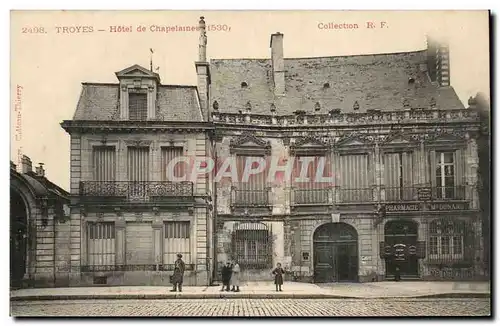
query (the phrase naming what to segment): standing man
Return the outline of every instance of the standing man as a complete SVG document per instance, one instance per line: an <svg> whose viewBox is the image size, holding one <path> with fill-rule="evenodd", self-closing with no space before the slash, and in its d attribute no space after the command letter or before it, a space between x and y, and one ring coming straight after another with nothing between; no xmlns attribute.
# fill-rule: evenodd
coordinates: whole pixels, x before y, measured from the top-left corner
<svg viewBox="0 0 500 326"><path fill-rule="evenodd" d="M230 289L230 284L231 276L232 272L231 263L228 261L225 266L222 267L221 273L222 279L222 283L223 283L221 291L229 291Z"/></svg>
<svg viewBox="0 0 500 326"><path fill-rule="evenodd" d="M240 292L239 288L240 280L240 267L236 260L235 261L234 259L233 264L231 279L231 283L232 287L231 291L238 292Z"/></svg>
<svg viewBox="0 0 500 326"><path fill-rule="evenodd" d="M172 279L173 289L169 292L176 292L178 287L179 292L182 292L183 275L185 270L185 264L182 259L182 254L177 254L177 260L175 261L174 272Z"/></svg>

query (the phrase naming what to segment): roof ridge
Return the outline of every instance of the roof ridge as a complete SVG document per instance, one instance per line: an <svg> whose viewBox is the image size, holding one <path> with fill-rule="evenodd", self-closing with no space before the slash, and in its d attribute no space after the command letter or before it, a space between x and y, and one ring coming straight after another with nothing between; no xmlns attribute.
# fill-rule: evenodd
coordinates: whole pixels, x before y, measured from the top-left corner
<svg viewBox="0 0 500 326"><path fill-rule="evenodd" d="M357 57L376 56L404 55L410 54L423 53L427 51L425 48L420 50L409 51L391 52L374 53L356 54L335 55L327 56L322 56L300 57L285 57L284 60L291 60L312 59L335 58L353 58ZM268 57L266 58L214 58L209 61L219 61L226 60L224 61L235 60L246 60L253 61L272 60Z"/></svg>

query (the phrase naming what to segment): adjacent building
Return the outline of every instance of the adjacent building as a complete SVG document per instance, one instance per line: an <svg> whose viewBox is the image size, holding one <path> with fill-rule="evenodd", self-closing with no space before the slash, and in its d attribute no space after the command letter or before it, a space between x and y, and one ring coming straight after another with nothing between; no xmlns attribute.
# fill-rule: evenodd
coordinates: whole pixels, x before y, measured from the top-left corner
<svg viewBox="0 0 500 326"><path fill-rule="evenodd" d="M393 278L396 268L400 269L403 279L474 279L484 276L481 214L478 193L478 139L480 128L477 110L463 105L450 83L449 46L428 39L428 48L412 52L307 58L289 58L285 56L284 35L276 32L270 39L270 59L211 59L208 67L210 76L209 115L214 127L215 154L218 160L232 159L235 163L238 178L216 178L215 203L214 254L219 268L227 259L236 259L242 267L244 280L269 280L269 270L279 262L289 271L289 279L306 282L375 281ZM262 173L241 176L260 165L263 161L268 163ZM325 177L321 182L314 178L319 167ZM284 173L280 167L289 165L292 173Z"/></svg>
<svg viewBox="0 0 500 326"><path fill-rule="evenodd" d="M44 166L41 162L33 171L32 160L24 154L21 159L21 166L17 167L11 160L10 167L10 287L12 288L42 286L58 286L65 283L69 269L69 240L70 236L69 207L70 202L69 193L46 178Z"/></svg>
<svg viewBox="0 0 500 326"><path fill-rule="evenodd" d="M169 285L177 253L181 253L186 264L185 285L206 285L210 283L213 267L211 252L212 219L211 206L211 176L202 174L193 179L189 177L189 160L212 155L207 119L206 102L198 93L196 86L163 85L158 74L135 64L116 73L117 83L84 83L73 119L62 123L62 127L71 135L71 254L69 282L70 286L99 284L116 285ZM196 62L200 83L210 77L204 71L205 62ZM170 170L169 163L177 160L182 163ZM175 173L176 182L169 176L169 171Z"/></svg>

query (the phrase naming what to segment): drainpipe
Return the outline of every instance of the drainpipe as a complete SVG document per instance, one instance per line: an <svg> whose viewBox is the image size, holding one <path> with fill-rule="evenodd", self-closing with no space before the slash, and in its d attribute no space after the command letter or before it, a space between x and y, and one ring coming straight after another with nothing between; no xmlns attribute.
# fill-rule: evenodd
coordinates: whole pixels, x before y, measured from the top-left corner
<svg viewBox="0 0 500 326"><path fill-rule="evenodd" d="M214 164L213 192L213 208L212 221L212 243L213 259L213 263L212 280L214 281L217 277L217 270L218 266L217 259L217 239L218 235L217 230L217 197L218 199L217 192L217 182L214 182L218 172L218 159L216 149L214 144L213 148Z"/></svg>

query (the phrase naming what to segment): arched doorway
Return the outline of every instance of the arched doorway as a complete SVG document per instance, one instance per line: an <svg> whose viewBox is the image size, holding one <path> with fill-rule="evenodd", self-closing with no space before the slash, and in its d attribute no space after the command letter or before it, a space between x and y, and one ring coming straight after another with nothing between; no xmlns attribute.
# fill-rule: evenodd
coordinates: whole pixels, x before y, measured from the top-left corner
<svg viewBox="0 0 500 326"><path fill-rule="evenodd" d="M418 236L418 225L416 222L408 220L401 221L390 221L386 223L384 229L385 241L385 246L384 251L392 253L385 258L386 266L386 278L394 278L395 272L398 266L400 270L400 274L402 278L418 278L418 272L417 244Z"/></svg>
<svg viewBox="0 0 500 326"><path fill-rule="evenodd" d="M10 198L10 279L11 286L15 287L19 286L26 272L26 267L27 259L26 255L27 251L27 234L28 216L26 204L20 194L15 190L11 189Z"/></svg>
<svg viewBox="0 0 500 326"><path fill-rule="evenodd" d="M358 255L357 232L353 227L345 223L328 223L318 227L313 236L314 264L314 281L318 283L349 281L357 281L358 277Z"/></svg>

